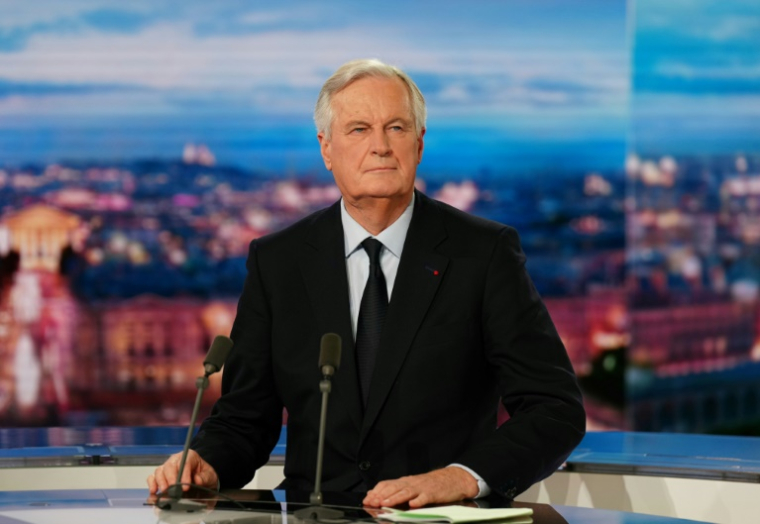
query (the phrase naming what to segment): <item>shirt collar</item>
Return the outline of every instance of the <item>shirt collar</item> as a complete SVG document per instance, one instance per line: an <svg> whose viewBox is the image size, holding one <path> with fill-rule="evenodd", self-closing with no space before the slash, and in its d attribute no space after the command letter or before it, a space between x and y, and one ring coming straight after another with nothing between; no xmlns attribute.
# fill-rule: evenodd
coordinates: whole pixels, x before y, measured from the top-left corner
<svg viewBox="0 0 760 524"><path fill-rule="evenodd" d="M400 258L408 229L411 221L415 199L415 195L413 194L409 204L404 211L396 221L385 229L376 236L372 235L363 228L348 212L345 207L345 202L341 198L341 218L343 227L344 235L345 256L348 258L351 254L361 247L361 242L370 237L375 238L381 242L395 257Z"/></svg>

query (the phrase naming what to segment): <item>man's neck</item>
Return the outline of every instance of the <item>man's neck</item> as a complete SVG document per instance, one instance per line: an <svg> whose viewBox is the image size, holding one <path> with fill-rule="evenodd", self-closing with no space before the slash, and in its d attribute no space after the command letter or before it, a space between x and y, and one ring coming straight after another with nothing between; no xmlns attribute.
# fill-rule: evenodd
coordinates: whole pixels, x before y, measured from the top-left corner
<svg viewBox="0 0 760 524"><path fill-rule="evenodd" d="M412 195L410 194L400 198L368 198L357 201L350 201L344 198L345 207L350 216L368 232L373 235L377 235L395 222L400 217L411 201Z"/></svg>

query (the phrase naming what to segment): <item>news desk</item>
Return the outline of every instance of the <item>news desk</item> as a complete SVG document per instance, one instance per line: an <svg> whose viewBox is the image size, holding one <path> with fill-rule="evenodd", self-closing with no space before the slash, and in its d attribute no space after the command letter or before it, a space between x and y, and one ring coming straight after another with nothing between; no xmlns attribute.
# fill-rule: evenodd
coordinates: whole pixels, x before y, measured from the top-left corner
<svg viewBox="0 0 760 524"><path fill-rule="evenodd" d="M563 470L584 473L628 474L737 481L741 482L760 483L760 438L683 434L649 433L612 431L608 432L589 432L567 460ZM187 429L180 427L125 427L121 428L17 428L0 429L0 468L31 467L119 465L127 466L160 464L172 454L181 451ZM270 456L270 465L283 465L286 451L287 427L283 427L280 437Z"/></svg>
<svg viewBox="0 0 760 524"><path fill-rule="evenodd" d="M727 524L753 524L760 521L760 438L624 432L592 432L587 435L558 472L517 497L518 501L528 503L547 503L555 507L581 507L676 517ZM0 490L58 489L63 488L143 488L148 474L171 454L180 451L187 428L152 427L96 428L80 428L0 429ZM266 465L247 488L272 489L281 481L285 450L286 428Z"/></svg>
<svg viewBox="0 0 760 524"><path fill-rule="evenodd" d="M117 524L186 524L196 523L213 524L283 524L301 522L317 522L296 517L292 512L308 506L308 494L265 490L239 490L223 492L236 502L216 498L202 500L207 506L194 513L158 509L145 489L110 489L106 490L61 490L0 492L0 524L104 523ZM514 519L514 523L554 524L696 524L700 521L687 520L606 510L502 501L492 498L480 503L485 507L530 507L534 514L528 519L522 517ZM325 523L379 522L361 508L359 498L350 494L335 494L325 493L325 504L345 512L344 518L319 521ZM500 520L498 524L509 524L511 520Z"/></svg>

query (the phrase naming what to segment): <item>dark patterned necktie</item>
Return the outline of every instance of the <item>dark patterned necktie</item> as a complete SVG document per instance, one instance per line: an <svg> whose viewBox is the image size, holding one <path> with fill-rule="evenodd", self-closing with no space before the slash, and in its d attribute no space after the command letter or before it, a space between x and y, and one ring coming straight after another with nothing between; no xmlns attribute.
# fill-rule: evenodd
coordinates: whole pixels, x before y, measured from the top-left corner
<svg viewBox="0 0 760 524"><path fill-rule="evenodd" d="M356 354L363 401L366 407L372 375L388 306L387 286L380 264L380 254L384 244L375 239L369 238L362 242L362 246L368 254L370 262L369 269L369 274L361 302L358 320L356 340Z"/></svg>

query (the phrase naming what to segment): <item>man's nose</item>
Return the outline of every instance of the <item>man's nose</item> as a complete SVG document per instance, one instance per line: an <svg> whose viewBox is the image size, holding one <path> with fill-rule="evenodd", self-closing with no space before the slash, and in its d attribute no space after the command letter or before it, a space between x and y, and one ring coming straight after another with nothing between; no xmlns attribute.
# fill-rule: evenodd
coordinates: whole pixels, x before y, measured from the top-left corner
<svg viewBox="0 0 760 524"><path fill-rule="evenodd" d="M381 156L388 156L391 152L391 146L389 138L386 132L384 131L378 131L372 134L372 141L371 145L372 149L372 153Z"/></svg>

